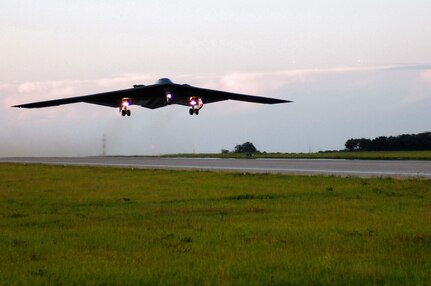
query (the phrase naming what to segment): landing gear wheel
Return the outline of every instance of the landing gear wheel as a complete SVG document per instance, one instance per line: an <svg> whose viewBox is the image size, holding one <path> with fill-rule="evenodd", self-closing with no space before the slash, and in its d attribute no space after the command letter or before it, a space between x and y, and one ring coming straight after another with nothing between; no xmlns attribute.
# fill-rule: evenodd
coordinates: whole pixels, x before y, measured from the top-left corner
<svg viewBox="0 0 431 286"><path fill-rule="evenodd" d="M130 116L131 115L131 111L129 110L127 110L126 113L127 116Z"/></svg>
<svg viewBox="0 0 431 286"><path fill-rule="evenodd" d="M194 111L191 107L189 110L189 114L192 115L194 114Z"/></svg>
<svg viewBox="0 0 431 286"><path fill-rule="evenodd" d="M199 109L195 109L197 110L194 110L194 112L197 116L199 113Z"/></svg>
<svg viewBox="0 0 431 286"><path fill-rule="evenodd" d="M121 113L122 116L125 116L126 115L126 111L124 110L122 110Z"/></svg>

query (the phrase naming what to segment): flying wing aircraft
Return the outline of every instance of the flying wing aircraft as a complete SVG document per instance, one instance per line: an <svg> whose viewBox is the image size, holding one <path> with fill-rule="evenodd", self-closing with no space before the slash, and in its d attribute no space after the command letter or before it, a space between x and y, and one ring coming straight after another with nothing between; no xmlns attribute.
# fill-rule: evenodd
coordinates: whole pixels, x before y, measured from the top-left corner
<svg viewBox="0 0 431 286"><path fill-rule="evenodd" d="M152 109L158 108L173 104L178 104L190 107L189 111L190 115L197 114L204 104L227 100L233 100L268 104L287 103L292 101L279 99L247 95L195 87L185 84L179 84L173 83L169 78L161 78L155 84L146 86L144 85L134 85L133 88L75 97L51 100L18 105L12 106L20 108L40 108L82 102L118 108L123 116L131 116L130 105L138 105Z"/></svg>

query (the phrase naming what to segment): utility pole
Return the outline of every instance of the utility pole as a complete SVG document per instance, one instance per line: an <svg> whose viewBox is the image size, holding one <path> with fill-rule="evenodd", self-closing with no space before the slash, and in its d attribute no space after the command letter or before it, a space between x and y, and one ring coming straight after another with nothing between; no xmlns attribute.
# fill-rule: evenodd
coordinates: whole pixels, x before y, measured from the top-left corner
<svg viewBox="0 0 431 286"><path fill-rule="evenodd" d="M103 134L102 141L102 156L106 156L106 134Z"/></svg>

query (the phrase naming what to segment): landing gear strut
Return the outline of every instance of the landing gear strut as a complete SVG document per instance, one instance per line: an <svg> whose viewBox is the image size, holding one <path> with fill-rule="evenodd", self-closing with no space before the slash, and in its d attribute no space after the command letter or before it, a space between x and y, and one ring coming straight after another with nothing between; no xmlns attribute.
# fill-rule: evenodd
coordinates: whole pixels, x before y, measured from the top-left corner
<svg viewBox="0 0 431 286"><path fill-rule="evenodd" d="M131 99L129 98L123 98L121 103L120 110L122 116L129 116L131 115L131 111L127 108L129 107L131 103Z"/></svg>
<svg viewBox="0 0 431 286"><path fill-rule="evenodd" d="M166 96L166 105L171 105L172 103L172 101L173 97L171 93L167 93Z"/></svg>
<svg viewBox="0 0 431 286"><path fill-rule="evenodd" d="M203 107L203 102L201 98L197 97L190 97L189 100L189 107L190 105L189 114L192 115L194 114L197 115L199 114L199 110Z"/></svg>

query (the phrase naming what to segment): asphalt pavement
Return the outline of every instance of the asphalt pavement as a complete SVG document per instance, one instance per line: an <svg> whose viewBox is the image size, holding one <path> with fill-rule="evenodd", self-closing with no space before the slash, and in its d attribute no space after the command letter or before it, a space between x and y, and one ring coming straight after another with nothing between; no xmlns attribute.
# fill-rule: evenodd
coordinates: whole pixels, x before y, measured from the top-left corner
<svg viewBox="0 0 431 286"><path fill-rule="evenodd" d="M201 170L226 171L256 173L277 173L317 175L315 174L345 176L372 177L420 177L431 178L431 161L391 160L351 160L329 159L207 159L183 158L139 157L121 157L101 156L99 157L74 157L56 158L52 157L40 158L33 157L23 158L0 158L0 163L45 164L73 166L96 166L149 169Z"/></svg>

